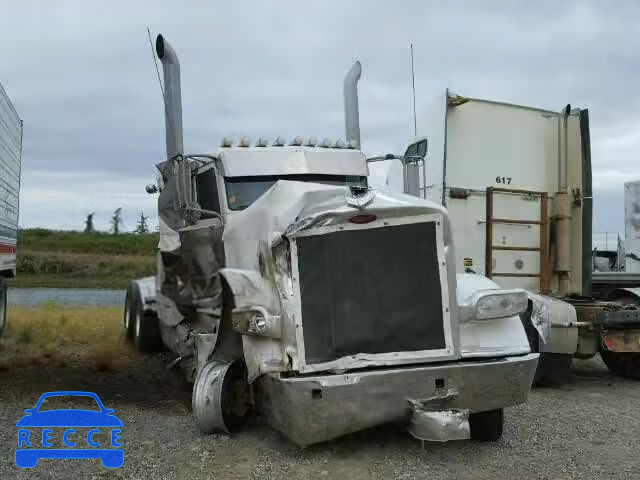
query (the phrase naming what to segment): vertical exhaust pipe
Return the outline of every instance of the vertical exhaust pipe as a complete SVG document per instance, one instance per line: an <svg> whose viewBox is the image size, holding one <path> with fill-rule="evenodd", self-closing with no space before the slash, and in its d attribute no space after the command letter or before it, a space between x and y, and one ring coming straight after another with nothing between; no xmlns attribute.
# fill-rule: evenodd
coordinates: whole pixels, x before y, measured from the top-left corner
<svg viewBox="0 0 640 480"><path fill-rule="evenodd" d="M178 58L175 52L162 35L158 35L156 41L156 52L163 65L165 117L166 143L167 158L171 159L176 156L184 153L183 140L181 94L180 79L180 66Z"/></svg>
<svg viewBox="0 0 640 480"><path fill-rule="evenodd" d="M357 86L358 82L361 77L362 69L360 62L356 61L345 77L343 86L344 94L345 126L347 142L352 142L356 149L361 149L359 117L358 95Z"/></svg>

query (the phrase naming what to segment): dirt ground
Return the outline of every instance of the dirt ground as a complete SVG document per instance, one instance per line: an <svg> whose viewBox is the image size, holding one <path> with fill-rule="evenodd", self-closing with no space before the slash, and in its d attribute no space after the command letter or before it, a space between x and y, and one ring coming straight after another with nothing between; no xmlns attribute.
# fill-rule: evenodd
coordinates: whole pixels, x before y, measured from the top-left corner
<svg viewBox="0 0 640 480"><path fill-rule="evenodd" d="M134 367L125 372L96 372L81 361L64 367L42 367L0 372L0 479L47 478L99 479L103 478L160 479L232 479L245 478L266 479L347 478L351 480L375 478L499 479L640 478L640 457L638 447L640 435L640 384L612 377L599 360L576 362L569 382L560 388L534 389L527 404L506 410L506 432L502 440L491 445L465 441L446 444L428 444L424 450L398 426L386 426L302 450L289 443L258 419L252 419L242 432L234 436L200 434L190 416L190 387L176 374L165 369L165 361L160 355L140 356ZM33 407L42 392L71 389L92 391L98 394L107 408L114 408L123 425L122 438L125 455L124 467L115 470L103 468L98 460L41 460L33 470L21 470L14 465L14 450L17 444L16 422L27 408Z"/></svg>

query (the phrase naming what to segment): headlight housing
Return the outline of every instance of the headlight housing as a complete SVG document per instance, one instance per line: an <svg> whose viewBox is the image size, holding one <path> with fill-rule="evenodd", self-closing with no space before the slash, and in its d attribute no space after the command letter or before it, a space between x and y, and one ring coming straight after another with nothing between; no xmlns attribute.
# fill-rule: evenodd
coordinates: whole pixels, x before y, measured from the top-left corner
<svg viewBox="0 0 640 480"><path fill-rule="evenodd" d="M277 338L281 338L281 327L280 316L272 315L264 308L260 306L253 306L246 310L238 311L234 311L232 315L232 324L235 331L244 335L253 335Z"/></svg>
<svg viewBox="0 0 640 480"><path fill-rule="evenodd" d="M526 291L521 289L494 289L492 290L484 290L474 293L466 303L462 307L464 320L485 320L499 318L509 317L520 314L526 311L528 307L528 295Z"/></svg>

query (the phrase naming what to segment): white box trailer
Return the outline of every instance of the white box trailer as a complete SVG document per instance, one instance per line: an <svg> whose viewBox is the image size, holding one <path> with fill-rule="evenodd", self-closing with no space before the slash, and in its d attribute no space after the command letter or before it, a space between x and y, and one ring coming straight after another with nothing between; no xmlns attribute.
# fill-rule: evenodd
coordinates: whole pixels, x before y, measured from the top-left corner
<svg viewBox="0 0 640 480"><path fill-rule="evenodd" d="M532 349L543 353L538 370L539 380L567 371L572 357L587 358L599 352L611 370L622 375L635 378L640 377L640 311L623 310L617 304L592 297L592 193L589 121L588 111L568 105L558 111L553 111L462 96L447 91L437 98L417 124L417 138L400 159L404 167L403 188L406 193L413 193L446 206L450 216L455 245L456 271L482 274L505 288L522 287L529 292L530 308L522 319L529 332ZM418 147L426 138L429 152L422 160ZM386 187L391 187L393 175L387 175ZM625 301L614 296L608 300ZM385 177L377 174L378 182Z"/></svg>
<svg viewBox="0 0 640 480"><path fill-rule="evenodd" d="M22 150L23 123L1 84L0 85L0 335L6 322L7 279L15 276L16 272L18 216Z"/></svg>

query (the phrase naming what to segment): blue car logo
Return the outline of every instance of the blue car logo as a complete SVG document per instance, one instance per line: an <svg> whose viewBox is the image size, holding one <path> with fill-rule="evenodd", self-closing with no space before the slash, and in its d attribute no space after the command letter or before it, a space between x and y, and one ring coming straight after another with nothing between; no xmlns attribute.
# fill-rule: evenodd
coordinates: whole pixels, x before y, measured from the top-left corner
<svg viewBox="0 0 640 480"><path fill-rule="evenodd" d="M121 447L121 428L123 424L114 414L114 410L105 408L96 393L77 391L61 391L42 394L34 408L25 410L26 415L17 422L18 432L18 447L15 452L15 464L21 468L34 468L40 458L63 459L100 459L104 467L111 468L122 467L124 460L124 453ZM95 409L79 409L69 408L47 409L47 404L52 400L59 401L61 396L63 401L88 400Z"/></svg>

